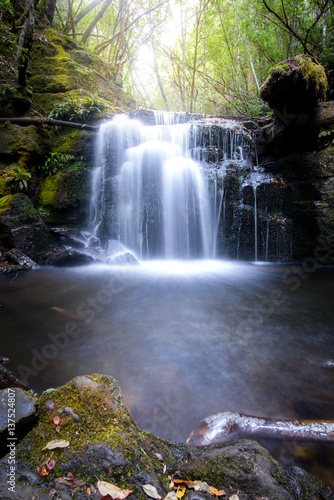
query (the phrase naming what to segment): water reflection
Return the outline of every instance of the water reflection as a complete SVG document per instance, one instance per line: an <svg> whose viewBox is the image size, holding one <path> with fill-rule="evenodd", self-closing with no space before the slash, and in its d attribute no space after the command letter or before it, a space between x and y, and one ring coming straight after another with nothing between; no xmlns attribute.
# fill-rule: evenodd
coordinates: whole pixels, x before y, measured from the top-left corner
<svg viewBox="0 0 334 500"><path fill-rule="evenodd" d="M287 418L304 417L328 418L333 410L333 367L329 362L334 356L334 318L333 269L319 269L300 280L297 289L291 279L291 268L277 265L258 265L213 261L177 262L156 261L133 267L122 268L99 265L82 268L63 269L45 268L21 274L13 283L6 275L0 279L1 355L11 358L10 369L22 377L22 366L26 369L29 384L37 391L63 384L76 375L98 372L113 375L119 382L127 404L139 425L164 437L184 441L201 420L213 413L227 410L262 416Z"/></svg>

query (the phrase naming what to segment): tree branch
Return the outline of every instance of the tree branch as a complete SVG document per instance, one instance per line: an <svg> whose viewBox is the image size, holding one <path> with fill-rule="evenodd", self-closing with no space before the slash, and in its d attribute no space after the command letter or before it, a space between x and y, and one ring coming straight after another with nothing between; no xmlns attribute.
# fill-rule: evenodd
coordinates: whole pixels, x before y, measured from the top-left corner
<svg viewBox="0 0 334 500"><path fill-rule="evenodd" d="M169 2L169 0L164 0L163 2L136 17L135 19L124 28L124 32L126 31L135 24L138 20L146 15L150 14L150 13L159 8L163 5ZM95 46L95 51L99 54L109 45L120 35L121 31L118 31L118 32L114 34L112 38L106 42L104 42L96 47Z"/></svg>
<svg viewBox="0 0 334 500"><path fill-rule="evenodd" d="M277 18L286 28L301 44L303 48L305 53L311 55L308 49L307 48L305 41L292 29L290 25L285 22L275 11L270 8L266 1L267 0L262 0L267 10Z"/></svg>

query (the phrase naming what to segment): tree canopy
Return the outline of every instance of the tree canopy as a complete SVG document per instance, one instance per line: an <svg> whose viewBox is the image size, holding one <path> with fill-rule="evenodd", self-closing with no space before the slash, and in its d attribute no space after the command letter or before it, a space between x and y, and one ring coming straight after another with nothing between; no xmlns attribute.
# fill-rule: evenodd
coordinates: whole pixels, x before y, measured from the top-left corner
<svg viewBox="0 0 334 500"><path fill-rule="evenodd" d="M116 82L134 95L139 105L158 109L181 110L193 113L221 114L260 114L269 111L259 98L259 90L272 66L282 60L298 54L309 54L325 66L331 87L334 67L334 0L90 0L2 0L2 9L0 15L1 52L11 56L11 63L16 65L20 85L26 85L26 74L29 51L38 30L46 26L51 26L85 46L87 50L97 54L116 67ZM0 66L5 65L4 60L0 60Z"/></svg>

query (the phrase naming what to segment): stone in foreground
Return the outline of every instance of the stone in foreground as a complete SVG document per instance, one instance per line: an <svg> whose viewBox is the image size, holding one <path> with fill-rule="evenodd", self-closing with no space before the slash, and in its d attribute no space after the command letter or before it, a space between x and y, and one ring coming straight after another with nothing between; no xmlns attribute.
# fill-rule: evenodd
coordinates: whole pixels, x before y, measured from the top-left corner
<svg viewBox="0 0 334 500"><path fill-rule="evenodd" d="M285 472L263 447L254 441L245 440L216 444L206 447L195 447L162 439L139 428L126 409L117 381L109 376L94 374L76 378L64 386L44 393L39 400L41 409L38 424L20 444L17 450L17 482L16 499L34 498L40 500L52 497L64 500L71 498L82 500L101 499L97 489L97 479L113 484L122 489L132 490L128 500L143 500L148 498L143 489L143 485L154 487L162 499L172 491L171 478L206 483L206 487L197 491L187 488L183 500L214 500L215 496L208 492L208 486L225 491L227 500L237 493L239 500L254 500L261 497L272 500L315 499L333 500L334 496L331 491L306 473L293 467ZM0 461L0 498L8 498L6 479L7 457ZM63 448L45 449L47 444L61 439ZM55 466L49 470L51 460L55 462ZM79 417L74 419L72 413Z"/></svg>

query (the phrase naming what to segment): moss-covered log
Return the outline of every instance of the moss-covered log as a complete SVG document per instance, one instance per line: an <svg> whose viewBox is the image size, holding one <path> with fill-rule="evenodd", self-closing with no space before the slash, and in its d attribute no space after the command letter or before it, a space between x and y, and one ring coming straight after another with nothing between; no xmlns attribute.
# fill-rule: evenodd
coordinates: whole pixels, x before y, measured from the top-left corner
<svg viewBox="0 0 334 500"><path fill-rule="evenodd" d="M72 122L68 121L60 120L44 117L15 117L13 118L0 118L0 122L8 122L19 125L23 126L36 125L43 125L58 126L78 129L83 130L96 131L98 128L98 126L89 125Z"/></svg>

